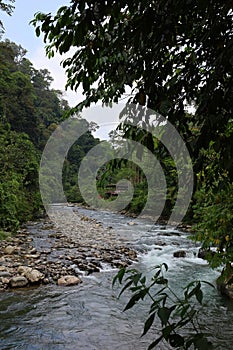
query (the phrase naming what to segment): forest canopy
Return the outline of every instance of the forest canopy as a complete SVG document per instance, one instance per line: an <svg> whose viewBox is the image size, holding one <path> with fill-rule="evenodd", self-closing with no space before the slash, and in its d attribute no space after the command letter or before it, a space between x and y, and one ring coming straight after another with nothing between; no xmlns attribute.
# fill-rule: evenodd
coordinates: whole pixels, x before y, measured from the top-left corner
<svg viewBox="0 0 233 350"><path fill-rule="evenodd" d="M55 15L49 14L37 13L33 21L37 35L44 35L48 57L52 57L56 52L71 54L63 62L67 75L67 86L74 90L82 86L85 97L84 101L77 106L79 110L100 100L107 105L120 100L127 87L131 87L135 97L134 102L145 105L166 117L176 128L184 140L191 154L195 175L195 192L189 215L200 223L200 239L208 246L218 246L220 259L225 254L223 248L231 252L230 242L233 238L233 220L230 199L225 208L223 200L232 186L233 178L233 145L232 141L233 127L232 109L233 91L232 77L233 63L233 31L232 20L233 14L232 1L207 0L189 0L121 1L72 0L69 6L62 6ZM139 141L139 133L131 128L122 130L134 140ZM153 149L153 141L149 136L143 138L143 143ZM164 152L164 148L155 146L156 156ZM187 111L188 104L193 106L192 113ZM140 93L143 100L135 99ZM207 211L209 220L204 220ZM230 261L231 253L225 258ZM222 230L220 222L225 222Z"/></svg>
<svg viewBox="0 0 233 350"><path fill-rule="evenodd" d="M27 58L25 49L9 40L0 41L0 157L0 237L4 232L16 230L21 223L36 217L44 212L40 196L38 174L41 154L49 137L56 128L65 118L65 114L70 108L66 100L64 101L62 92L51 88L52 77L47 69L35 69L33 65ZM99 142L88 132L79 143L80 155L73 160L72 153L77 152L75 146L70 151L71 162L68 158L65 164L65 173L70 174L73 166L75 170L91 143ZM69 188L70 196L75 196L72 192L72 175L65 179L65 188ZM77 190L75 186L73 192L77 194Z"/></svg>
<svg viewBox="0 0 233 350"><path fill-rule="evenodd" d="M62 63L67 72L67 85L76 91L81 84L85 95L83 103L79 104L79 109L101 99L106 104L119 101L127 86L136 87L136 91L142 88L148 99L148 107L165 116L175 125L190 145L190 150L198 161L195 166L200 170L200 149L208 149L210 142L214 142L216 150L221 153L222 166L229 172L229 177L233 178L232 148L229 142L219 142L231 125L233 88L232 81L233 54L232 25L232 2L184 0L150 1L88 1L71 1L70 6L62 6L55 15L38 13L33 21L38 36L43 32L48 57L53 56L57 50L60 54L71 51L73 54ZM198 132L194 140L190 127L190 120L187 116L186 109L187 104L194 104L195 111L191 121L192 125Z"/></svg>

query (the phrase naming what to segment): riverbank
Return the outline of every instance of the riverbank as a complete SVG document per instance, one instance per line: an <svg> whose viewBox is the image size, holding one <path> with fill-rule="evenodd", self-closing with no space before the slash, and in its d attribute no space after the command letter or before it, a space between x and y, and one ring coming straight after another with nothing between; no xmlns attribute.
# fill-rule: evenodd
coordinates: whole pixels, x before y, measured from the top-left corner
<svg viewBox="0 0 233 350"><path fill-rule="evenodd" d="M129 266L133 261L137 260L137 253L125 244L123 244L118 234L110 227L103 227L102 223L82 215L76 209L74 222L71 222L69 217L63 217L60 223L55 224L47 219L29 223L14 236L6 240L0 241L0 291L5 291L14 288L18 288L34 286L46 284L71 285L81 283L83 275L88 275L94 272L98 272L105 268L117 268Z"/></svg>

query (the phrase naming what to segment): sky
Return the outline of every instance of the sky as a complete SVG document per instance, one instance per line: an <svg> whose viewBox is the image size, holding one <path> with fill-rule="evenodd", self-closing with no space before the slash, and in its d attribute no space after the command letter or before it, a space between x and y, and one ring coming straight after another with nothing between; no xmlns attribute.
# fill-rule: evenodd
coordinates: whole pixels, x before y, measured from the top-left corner
<svg viewBox="0 0 233 350"><path fill-rule="evenodd" d="M43 37L36 37L34 27L28 23L33 19L36 12L50 13L55 14L58 8L62 6L69 5L70 1L68 0L15 0L15 9L11 17L1 11L0 16L5 28L5 33L2 38L2 40L8 39L23 47L27 52L26 56L33 64L36 69L43 69L45 68L49 70L53 79L52 88L64 91L64 98L68 101L70 106L74 106L83 100L81 89L76 92L69 90L65 92L66 77L64 69L60 65L62 58L58 53L54 58L48 59L45 53L45 45L43 41ZM98 106L93 107L83 113L83 116L89 121L95 121L100 127L95 136L104 139L108 138L109 131L117 125L118 117L119 113L124 104L120 104L111 109Z"/></svg>
<svg viewBox="0 0 233 350"><path fill-rule="evenodd" d="M46 68L50 71L54 80L52 87L63 91L65 90L66 78L64 69L60 65L62 57L58 55L54 58L50 59L46 58L43 37L36 37L34 27L29 22L33 19L36 12L42 12L55 14L58 8L65 5L67 5L71 2L68 0L15 0L15 9L11 17L1 11L0 18L1 18L5 28L5 33L2 39L8 39L20 45L27 50L27 57L33 64L35 68L39 69ZM81 92L77 93L71 91L67 91L64 96L72 107L82 100L82 96Z"/></svg>

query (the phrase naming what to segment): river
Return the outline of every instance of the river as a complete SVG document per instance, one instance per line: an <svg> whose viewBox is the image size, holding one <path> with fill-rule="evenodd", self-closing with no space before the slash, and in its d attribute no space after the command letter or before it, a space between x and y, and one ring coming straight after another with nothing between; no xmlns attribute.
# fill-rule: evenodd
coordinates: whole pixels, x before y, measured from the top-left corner
<svg viewBox="0 0 233 350"><path fill-rule="evenodd" d="M0 294L0 313L1 321L0 326L1 350L15 349L32 350L87 350L145 350L150 342L156 338L156 329L140 339L147 310L142 304L126 312L122 312L128 298L125 294L118 300L119 289L111 287L112 279L118 270L107 268L103 271L84 277L82 284L71 287L61 287L54 285L42 286L38 288L6 292ZM174 289L178 291L189 282L195 279L205 280L213 283L220 272L211 270L205 262L197 257L198 248L194 243L187 239L187 234L178 230L157 225L153 227L149 221L134 219L135 225L128 225L130 219L121 215L93 210L79 209L83 214L96 219L107 226L111 226L120 233L123 243L129 245L138 251L139 260L134 266L142 271L146 271L152 267L163 262L167 263L169 267L168 275ZM232 350L233 325L233 303L218 294L217 290L205 284L204 289L205 302L208 306L201 315L200 320L211 334L217 349ZM187 253L186 258L174 258L173 253L183 248ZM168 349L168 345L160 344L156 349ZM32 236L36 237L36 225L32 231Z"/></svg>

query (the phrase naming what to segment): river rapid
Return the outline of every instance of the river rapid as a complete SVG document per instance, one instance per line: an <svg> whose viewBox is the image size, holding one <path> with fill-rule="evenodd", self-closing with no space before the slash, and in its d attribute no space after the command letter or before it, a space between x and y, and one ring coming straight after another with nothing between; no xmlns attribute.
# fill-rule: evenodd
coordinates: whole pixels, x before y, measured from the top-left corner
<svg viewBox="0 0 233 350"><path fill-rule="evenodd" d="M157 330L159 323L144 337L140 338L143 328L143 323L146 317L147 309L145 305L138 305L134 308L126 312L122 312L129 296L127 293L118 299L119 288L112 288L112 279L118 270L107 266L100 272L82 277L83 283L76 286L62 287L55 285L47 285L36 288L8 291L0 294L0 349L47 350L87 350L144 350L158 335ZM168 277L175 291L179 292L187 283L195 279L206 280L214 284L219 272L210 269L205 261L197 257L198 247L187 238L188 234L172 228L167 228L157 225L153 226L148 220L131 219L121 215L108 212L90 210L79 208L80 213L102 222L105 227L111 226L122 239L122 244L129 246L137 251L139 259L133 266L145 272L158 264L165 262L169 265ZM217 349L231 350L233 334L233 303L220 295L217 290L205 284L204 289L204 301L208 305L200 316L200 321L204 326L205 330L212 334L212 339ZM186 250L186 258L174 258L173 253L180 250ZM38 226L34 225L30 235L36 239ZM161 343L156 349L170 349L167 345ZM129 226L129 221L135 223Z"/></svg>

